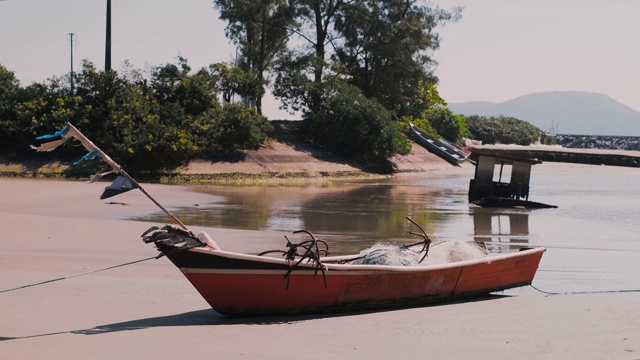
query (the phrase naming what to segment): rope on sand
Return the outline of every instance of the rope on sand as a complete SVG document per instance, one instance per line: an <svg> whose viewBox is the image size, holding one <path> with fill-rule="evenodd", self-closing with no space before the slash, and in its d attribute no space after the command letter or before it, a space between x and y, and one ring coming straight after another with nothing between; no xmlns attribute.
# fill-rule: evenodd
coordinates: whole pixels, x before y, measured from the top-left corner
<svg viewBox="0 0 640 360"><path fill-rule="evenodd" d="M73 278L100 272L125 266L134 264L153 259L156 259L163 255L160 255L134 261L126 263L108 267L101 269L82 273L65 277L58 278L45 281L37 283L31 284L9 289L1 290L0 289L0 293L3 293L22 289L46 284L54 282Z"/></svg>
<svg viewBox="0 0 640 360"><path fill-rule="evenodd" d="M640 292L640 289L617 290L611 290L593 291L589 291L567 292L551 292L542 290L532 285L530 285L531 287L539 292L549 295L572 295L589 294L593 294L616 293L631 293Z"/></svg>

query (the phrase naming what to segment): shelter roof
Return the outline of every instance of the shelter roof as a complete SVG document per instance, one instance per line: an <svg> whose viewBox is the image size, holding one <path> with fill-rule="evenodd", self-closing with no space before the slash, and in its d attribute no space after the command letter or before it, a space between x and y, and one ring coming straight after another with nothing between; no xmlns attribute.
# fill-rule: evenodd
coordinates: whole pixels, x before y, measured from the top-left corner
<svg viewBox="0 0 640 360"><path fill-rule="evenodd" d="M506 155L492 152L484 151L480 151L472 149L469 159L477 162L480 156L485 156L494 157L497 163L515 163L513 162L529 163L533 165L542 163L543 162L535 158L528 158Z"/></svg>

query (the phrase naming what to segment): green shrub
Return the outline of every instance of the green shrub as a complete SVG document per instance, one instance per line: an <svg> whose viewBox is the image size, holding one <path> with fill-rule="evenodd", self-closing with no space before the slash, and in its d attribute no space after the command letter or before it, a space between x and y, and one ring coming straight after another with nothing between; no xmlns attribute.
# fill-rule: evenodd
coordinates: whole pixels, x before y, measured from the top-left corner
<svg viewBox="0 0 640 360"><path fill-rule="evenodd" d="M325 88L318 109L313 113L305 113L305 127L310 138L319 145L350 154L364 160L385 158L397 154L405 154L409 152L410 148L409 142L401 132L398 124L394 123L389 112L375 100L366 98L358 88L342 83L332 83Z"/></svg>
<svg viewBox="0 0 640 360"><path fill-rule="evenodd" d="M224 150L251 149L257 149L269 136L273 131L273 127L265 117L257 113L255 108L250 108L241 104L226 103L214 123L213 132L213 141L219 148Z"/></svg>
<svg viewBox="0 0 640 360"><path fill-rule="evenodd" d="M541 135L541 130L525 121L510 117L501 116L495 117L484 117L475 115L465 117L465 121L471 136L473 139L480 140L485 144L506 144L529 145L538 141Z"/></svg>
<svg viewBox="0 0 640 360"><path fill-rule="evenodd" d="M452 142L459 142L464 137L468 136L468 130L463 116L452 113L448 108L437 106L429 109L423 113L423 117L429 122L432 128L436 131L438 135Z"/></svg>

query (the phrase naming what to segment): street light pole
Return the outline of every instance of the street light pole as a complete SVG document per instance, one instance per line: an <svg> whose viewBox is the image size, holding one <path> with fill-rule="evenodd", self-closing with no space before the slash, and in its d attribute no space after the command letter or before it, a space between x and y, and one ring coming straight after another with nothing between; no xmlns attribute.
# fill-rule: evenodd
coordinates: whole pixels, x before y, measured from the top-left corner
<svg viewBox="0 0 640 360"><path fill-rule="evenodd" d="M74 80L73 61L73 39L74 33L69 33L70 39L70 85L71 93L72 97L74 93Z"/></svg>
<svg viewBox="0 0 640 360"><path fill-rule="evenodd" d="M111 0L107 0L106 17L106 32L105 65L105 72L110 71L111 69Z"/></svg>

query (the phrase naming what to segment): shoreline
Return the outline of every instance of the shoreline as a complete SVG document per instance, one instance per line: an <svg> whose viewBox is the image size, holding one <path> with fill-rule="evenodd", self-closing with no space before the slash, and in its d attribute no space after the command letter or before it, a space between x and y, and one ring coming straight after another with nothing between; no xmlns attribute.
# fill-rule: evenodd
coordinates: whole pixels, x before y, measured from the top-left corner
<svg viewBox="0 0 640 360"><path fill-rule="evenodd" d="M229 159L193 160L184 166L165 173L157 174L150 178L139 177L138 180L153 183L177 185L292 185L351 179L371 179L404 176L411 174L430 176L441 173L455 172L471 165L463 161L457 168L412 141L411 154L392 156L384 167L373 168L319 149L308 148L274 140L256 150L246 150L239 158ZM585 163L577 160L581 156L591 161L607 156L616 159L615 164L620 165L624 162L627 166L609 165L606 169L633 169L638 166L628 166L634 160L640 158L640 151L588 149L572 149L555 146L533 145L528 146L508 145L486 145L473 147L481 151L486 150L514 152L523 156L534 154L541 156L544 164L553 164L557 168L574 168L578 166L601 166L592 162ZM74 168L71 161L48 160L44 157L40 159L35 154L27 160L5 155L0 157L0 178L63 179L85 179L95 172ZM547 160L552 152L557 152L560 158L573 161L564 162Z"/></svg>
<svg viewBox="0 0 640 360"><path fill-rule="evenodd" d="M397 173L429 171L452 166L414 142L410 154L391 157L384 164L364 164L347 157L303 144L280 141L274 139L256 150L246 150L234 156L221 156L206 160L202 159L194 160L179 168L157 175L150 179L139 179L162 183L179 184L192 184L196 183L213 184L253 183L355 178L387 177ZM0 177L31 178L83 178L93 174L96 170L84 170L72 166L72 160L61 161L35 152L20 156L5 155L0 157Z"/></svg>
<svg viewBox="0 0 640 360"><path fill-rule="evenodd" d="M154 256L157 252L152 246L141 241L140 234L152 225L165 225L122 219L122 214L143 214L157 209L141 192L131 191L118 196L125 206L97 200L106 184L64 180L0 178L0 213L6 225L0 251L0 291L57 278L67 279L22 289L1 293L0 358L15 359L113 359L117 358L172 359L179 356L204 357L214 354L225 359L256 358L299 358L302 353L308 359L405 358L422 357L424 353L449 359L467 359L479 356L496 359L531 358L593 359L612 358L631 359L640 357L640 309L635 302L589 299L579 297L530 295L526 287L519 296L493 296L480 300L388 311L293 317L226 318L212 310L176 268L164 257L82 276L77 275ZM201 227L192 227L192 231L206 230L225 250L248 252L281 244L283 233ZM212 200L192 187L156 184L142 185L169 210ZM569 167L543 166L542 171L607 171L601 167L574 164ZM451 167L439 172L412 174L408 176L446 176L447 171L470 171ZM319 345L310 349L303 344L310 341ZM291 344L300 344L300 349L292 349Z"/></svg>

